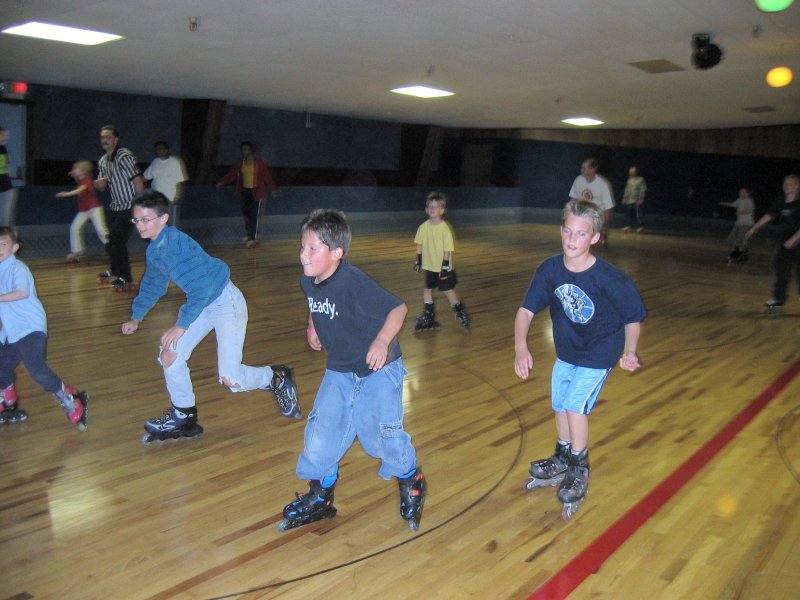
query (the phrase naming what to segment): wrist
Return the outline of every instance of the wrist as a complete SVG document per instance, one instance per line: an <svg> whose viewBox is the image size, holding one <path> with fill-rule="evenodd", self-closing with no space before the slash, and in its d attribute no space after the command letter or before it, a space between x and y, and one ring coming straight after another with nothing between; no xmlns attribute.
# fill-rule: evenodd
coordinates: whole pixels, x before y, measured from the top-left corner
<svg viewBox="0 0 800 600"><path fill-rule="evenodd" d="M313 328L308 328L307 331L308 334L316 334L316 330Z"/></svg>

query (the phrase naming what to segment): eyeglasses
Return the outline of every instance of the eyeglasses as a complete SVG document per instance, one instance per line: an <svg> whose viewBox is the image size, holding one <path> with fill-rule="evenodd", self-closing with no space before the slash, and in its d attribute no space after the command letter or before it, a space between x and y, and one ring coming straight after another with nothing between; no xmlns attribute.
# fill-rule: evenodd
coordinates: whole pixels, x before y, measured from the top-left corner
<svg viewBox="0 0 800 600"><path fill-rule="evenodd" d="M138 219L136 218L132 218L131 217L130 222L135 225L139 223L146 225L150 222L156 220L161 217L150 218L148 217L143 217Z"/></svg>

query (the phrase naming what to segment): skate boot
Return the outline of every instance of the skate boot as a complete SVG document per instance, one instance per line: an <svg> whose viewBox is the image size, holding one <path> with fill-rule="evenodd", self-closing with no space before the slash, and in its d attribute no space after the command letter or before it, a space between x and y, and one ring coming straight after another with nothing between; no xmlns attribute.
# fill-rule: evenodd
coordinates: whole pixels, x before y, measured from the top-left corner
<svg viewBox="0 0 800 600"><path fill-rule="evenodd" d="M298 402L297 390L294 380L294 372L292 367L287 365L272 365L273 374L271 382L267 389L272 391L278 404L281 414L289 418L300 419L303 415Z"/></svg>
<svg viewBox="0 0 800 600"><path fill-rule="evenodd" d="M403 478L398 478L399 491L400 497L400 514L403 519L407 521L411 531L417 531L421 520L427 488L425 478L419 465L410 476Z"/></svg>
<svg viewBox="0 0 800 600"><path fill-rule="evenodd" d="M429 304L425 303L423 312L415 319L414 332L432 331L439 328L439 324L435 318L435 306L433 303Z"/></svg>
<svg viewBox="0 0 800 600"><path fill-rule="evenodd" d="M196 407L182 409L172 406L160 417L152 418L145 422L144 427L147 432L141 439L143 444L148 444L154 441L162 442L169 439L190 438L203 434L203 429L197 422L197 412Z"/></svg>
<svg viewBox="0 0 800 600"><path fill-rule="evenodd" d="M460 302L452 306L452 309L455 315L456 320L464 327L466 333L470 333L471 318L463 304L463 302Z"/></svg>
<svg viewBox="0 0 800 600"><path fill-rule="evenodd" d="M76 253L70 253L66 255L66 262L70 264L76 264L80 263L84 255L83 251Z"/></svg>
<svg viewBox="0 0 800 600"><path fill-rule="evenodd" d="M88 426L88 401L89 397L88 393L79 391L62 383L62 389L54 394L61 406L69 422L75 424L80 431L85 431Z"/></svg>
<svg viewBox="0 0 800 600"><path fill-rule="evenodd" d="M769 299L765 304L764 309L764 313L770 315L774 315L778 314L783 310L784 303L774 299Z"/></svg>
<svg viewBox="0 0 800 600"><path fill-rule="evenodd" d="M110 282L114 291L119 293L126 292L132 292L136 291L136 284L125 279L121 277L117 277Z"/></svg>
<svg viewBox="0 0 800 600"><path fill-rule="evenodd" d="M116 279L116 275L114 275L110 270L106 270L98 274L98 280L102 283L106 284L111 282L112 280Z"/></svg>
<svg viewBox="0 0 800 600"><path fill-rule="evenodd" d="M27 420L27 414L22 410L18 408L17 397L13 384L5 388L0 389L0 424L20 422Z"/></svg>
<svg viewBox="0 0 800 600"><path fill-rule="evenodd" d="M568 521L572 518L585 499L588 490L590 474L590 467L589 462L588 449L584 449L581 453L577 454L570 453L569 465L566 476L563 480L557 494L560 501L564 504L562 512L562 516L563 520Z"/></svg>
<svg viewBox="0 0 800 600"><path fill-rule="evenodd" d="M335 483L327 488L323 488L319 480L310 480L309 485L309 491L305 494L296 493L297 499L284 507L283 512L284 519L278 525L279 531L285 531L320 520L334 517L338 511L333 505Z"/></svg>
<svg viewBox="0 0 800 600"><path fill-rule="evenodd" d="M550 457L532 462L529 471L531 476L524 484L526 490L532 490L536 488L559 485L564 478L569 465L570 444L562 445L557 442L555 448L554 454Z"/></svg>

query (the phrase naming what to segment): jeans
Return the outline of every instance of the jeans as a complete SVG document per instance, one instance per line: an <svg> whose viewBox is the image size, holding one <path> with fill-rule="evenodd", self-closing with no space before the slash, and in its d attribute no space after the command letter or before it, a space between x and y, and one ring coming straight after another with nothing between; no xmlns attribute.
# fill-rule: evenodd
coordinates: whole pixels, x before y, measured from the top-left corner
<svg viewBox="0 0 800 600"><path fill-rule="evenodd" d="M36 331L29 334L13 343L0 343L0 388L6 388L15 382L14 370L22 361L32 379L46 392L55 393L61 390L62 380L46 365L46 355L47 335L43 332Z"/></svg>
<svg viewBox="0 0 800 600"><path fill-rule="evenodd" d="M377 474L384 479L403 476L416 467L416 453L409 434L403 430L403 404L402 400L404 369L401 357L363 378L354 374L326 370L306 425L304 436L304 449L298 460L296 472L301 479L320 480L337 472L339 462L357 437L366 454L382 460Z"/></svg>
<svg viewBox="0 0 800 600"><path fill-rule="evenodd" d="M207 335L213 328L217 341L218 376L221 383L223 377L232 384L231 391L238 392L266 388L271 384L272 370L269 366L253 367L242 364L242 352L245 338L248 316L246 301L240 291L231 281L226 286L217 298L202 311L198 317L186 330L174 349L177 357L171 365L163 369L167 388L173 405L179 408L187 408L195 406L195 399L189 368L187 363L194 349Z"/></svg>

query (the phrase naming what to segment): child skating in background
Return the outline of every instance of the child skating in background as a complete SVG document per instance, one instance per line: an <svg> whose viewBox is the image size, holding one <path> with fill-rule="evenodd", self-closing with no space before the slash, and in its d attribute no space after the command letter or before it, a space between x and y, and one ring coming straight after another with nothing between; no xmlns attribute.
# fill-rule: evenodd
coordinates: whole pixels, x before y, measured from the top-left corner
<svg viewBox="0 0 800 600"><path fill-rule="evenodd" d="M285 530L335 516L334 487L338 478L339 462L357 437L366 453L382 461L377 474L384 479L398 478L401 516L416 531L421 519L426 490L426 485L410 435L403 429L403 380L405 371L397 338L408 310L403 301L384 289L362 271L343 259L350 245L351 233L343 213L331 209L318 209L308 214L301 227L300 259L303 270L301 285L309 308L307 342L312 349L327 352L326 370L305 428L303 451L298 460L296 471L299 478L309 481L309 491L284 507L279 530Z"/></svg>
<svg viewBox="0 0 800 600"><path fill-rule="evenodd" d="M107 244L108 232L105 221L104 210L98 198L92 181L93 173L93 164L85 159L74 163L70 174L79 186L72 191L56 193L56 197L61 198L77 196L78 213L74 217L70 227L70 253L66 255L67 262L79 262L85 253L83 235L82 230L87 220L91 220L99 239L103 245Z"/></svg>
<svg viewBox="0 0 800 600"><path fill-rule="evenodd" d="M416 272L424 273L423 311L415 321L415 332L435 330L439 327L436 317L433 290L435 288L444 293L448 300L458 322L469 332L471 323L470 317L454 290L457 283L457 277L453 258L454 246L454 236L450 224L443 219L447 206L447 197L439 192L431 192L426 199L426 212L429 218L419 226L414 240L417 245L417 256L414 268Z"/></svg>
<svg viewBox="0 0 800 600"><path fill-rule="evenodd" d="M150 240L146 250L146 270L131 309L131 319L121 326L122 334L129 335L135 332L146 315L166 292L171 281L186 293L186 303L179 309L175 325L163 333L158 358L162 367L172 406L163 415L146 421L143 442L198 436L204 431L197 421L197 410L189 368L187 363L195 347L214 329L216 337L219 381L233 392L263 389L272 391L284 416L300 419L301 415L291 368L285 365L254 367L242 364L242 354L248 318L247 306L243 295L230 279L230 270L226 263L209 255L188 235L168 225L169 201L161 192L145 190L134 197L133 222L142 238Z"/></svg>
<svg viewBox="0 0 800 600"><path fill-rule="evenodd" d="M747 231L754 225L754 202L748 188L742 187L739 191L738 198L732 202L719 202L718 205L734 208L736 211L736 221L728 237L728 242L732 245L733 249L728 257L730 262L742 263L747 261L748 257L748 241L746 235Z"/></svg>
<svg viewBox="0 0 800 600"><path fill-rule="evenodd" d="M65 384L46 364L47 327L45 311L37 296L33 277L28 267L15 256L19 248L17 233L13 227L2 225L0 229L0 423L26 421L27 414L18 407L14 370L22 362L32 379L46 391L52 394L61 406L69 422L75 424L83 432L87 427L88 394Z"/></svg>
<svg viewBox="0 0 800 600"><path fill-rule="evenodd" d="M549 307L557 359L552 371L552 405L558 437L553 457L531 462L529 488L560 485L557 496L564 505L562 517L568 521L580 505L588 490L590 471L588 448L589 434L588 417L613 366L618 362L623 370L634 371L640 367L637 351L641 321L646 317L646 310L634 283L627 274L591 253L591 247L601 239L603 217L595 204L582 200L570 200L563 210L561 231L562 253L546 259L537 269L515 320L515 372L521 379L527 379L534 365L534 359L528 348L527 337L535 314Z"/></svg>

